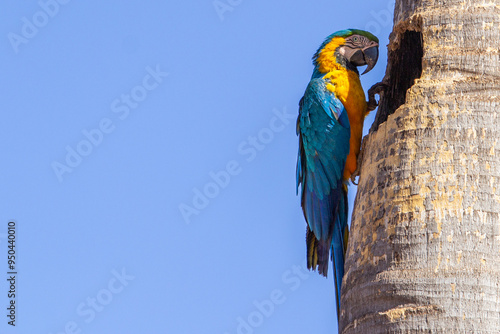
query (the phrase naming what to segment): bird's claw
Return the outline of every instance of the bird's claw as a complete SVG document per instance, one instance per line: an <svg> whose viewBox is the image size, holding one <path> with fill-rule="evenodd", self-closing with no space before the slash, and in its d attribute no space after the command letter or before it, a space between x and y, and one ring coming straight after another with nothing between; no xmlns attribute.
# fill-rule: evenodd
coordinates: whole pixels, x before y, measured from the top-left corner
<svg viewBox="0 0 500 334"><path fill-rule="evenodd" d="M357 158L357 162L355 171L352 173L350 178L352 183L357 186L359 184L359 180L357 184L355 181L355 180L357 176L360 176L361 170L362 161L363 157L363 144L362 146L359 153L359 154Z"/></svg>
<svg viewBox="0 0 500 334"><path fill-rule="evenodd" d="M373 85L368 91L367 112L367 113L373 110L378 106L378 101L374 98L377 93L380 97L380 94L386 90L389 86L386 82L382 81Z"/></svg>
<svg viewBox="0 0 500 334"><path fill-rule="evenodd" d="M352 183L353 184L357 186L360 183L356 183L356 177L360 175L360 173L359 168L356 168L356 169L351 175L350 179Z"/></svg>
<svg viewBox="0 0 500 334"><path fill-rule="evenodd" d="M362 165L364 153L364 148L367 142L367 135L362 141L360 151L357 157L356 169L355 170L351 175L350 179L353 184L357 186L359 184L359 180L357 184L355 181L355 180L357 176L360 176L361 172Z"/></svg>

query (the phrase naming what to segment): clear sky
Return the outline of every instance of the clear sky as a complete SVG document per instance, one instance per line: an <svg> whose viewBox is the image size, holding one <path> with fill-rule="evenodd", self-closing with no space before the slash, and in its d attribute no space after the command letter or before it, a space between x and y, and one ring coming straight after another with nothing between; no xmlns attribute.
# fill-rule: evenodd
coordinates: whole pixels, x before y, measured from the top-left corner
<svg viewBox="0 0 500 334"><path fill-rule="evenodd" d="M295 170L297 147L295 124L298 104L312 73L311 57L326 36L340 29L351 28L367 29L378 36L381 43L379 63L373 71L361 78L366 90L384 77L386 61L386 47L392 26L393 1L356 0L343 2L329 0L276 2L254 0L154 1L105 1L33 0L8 3L0 13L0 69L1 105L0 144L3 157L0 167L0 275L0 333L211 333L215 334L254 333L333 333L336 329L333 277L326 279L305 270L305 224L295 190ZM16 223L15 327L7 324L9 278L7 265L9 220ZM350 187L351 207L356 188Z"/></svg>

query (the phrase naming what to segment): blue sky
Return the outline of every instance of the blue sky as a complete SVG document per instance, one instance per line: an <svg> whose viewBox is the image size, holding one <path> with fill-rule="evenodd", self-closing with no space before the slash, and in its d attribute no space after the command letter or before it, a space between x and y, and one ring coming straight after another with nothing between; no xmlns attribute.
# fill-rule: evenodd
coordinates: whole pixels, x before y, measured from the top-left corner
<svg viewBox="0 0 500 334"><path fill-rule="evenodd" d="M295 192L295 168L297 149L295 122L298 104L312 72L311 57L326 36L335 31L351 27L369 30L381 40L379 63L373 71L361 78L365 90L382 79L385 72L387 39L392 28L392 1L294 1L285 3L238 0L172 2L40 0L8 3L0 13L0 56L2 99L0 142L4 158L0 167L0 267L5 278L0 282L0 333L212 333L216 334L253 333L331 333L336 329L333 277L326 279L305 270L305 224ZM16 327L7 324L7 222L16 221ZM350 188L351 207L356 188Z"/></svg>

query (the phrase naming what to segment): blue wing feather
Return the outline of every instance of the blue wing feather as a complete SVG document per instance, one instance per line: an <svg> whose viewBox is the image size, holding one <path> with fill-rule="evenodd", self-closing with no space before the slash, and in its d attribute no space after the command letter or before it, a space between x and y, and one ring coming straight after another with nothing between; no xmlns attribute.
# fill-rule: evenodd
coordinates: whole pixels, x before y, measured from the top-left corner
<svg viewBox="0 0 500 334"><path fill-rule="evenodd" d="M344 269L345 241L347 230L347 188L343 181L343 173L347 156L349 152L350 129L347 113L341 101L326 88L326 83L323 78L313 78L310 82L302 99L299 104L299 116L297 120L297 133L299 137L299 149L296 174L297 190L301 186L301 204L308 227L307 241L308 245L308 267L313 269L317 266L320 274L327 275L329 253L331 248L335 275L337 310L340 306L340 290Z"/></svg>
<svg viewBox="0 0 500 334"><path fill-rule="evenodd" d="M335 96L326 89L326 83L322 78L311 80L301 101L297 125L299 134L299 153L297 167L297 191L301 183L303 207L306 221L318 240L331 236L334 215L342 194L341 188L343 171L349 150L350 129L347 114L343 105Z"/></svg>

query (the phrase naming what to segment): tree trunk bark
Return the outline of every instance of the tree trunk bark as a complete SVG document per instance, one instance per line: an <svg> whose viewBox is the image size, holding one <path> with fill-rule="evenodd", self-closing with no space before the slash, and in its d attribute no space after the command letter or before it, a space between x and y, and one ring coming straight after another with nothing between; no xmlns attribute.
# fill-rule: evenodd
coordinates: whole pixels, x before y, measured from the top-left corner
<svg viewBox="0 0 500 334"><path fill-rule="evenodd" d="M342 333L500 333L500 49L500 0L396 0L394 26L389 45L389 61L385 80L390 85L381 98L378 114L370 133L365 139L361 173L353 215L342 291L340 327Z"/></svg>

